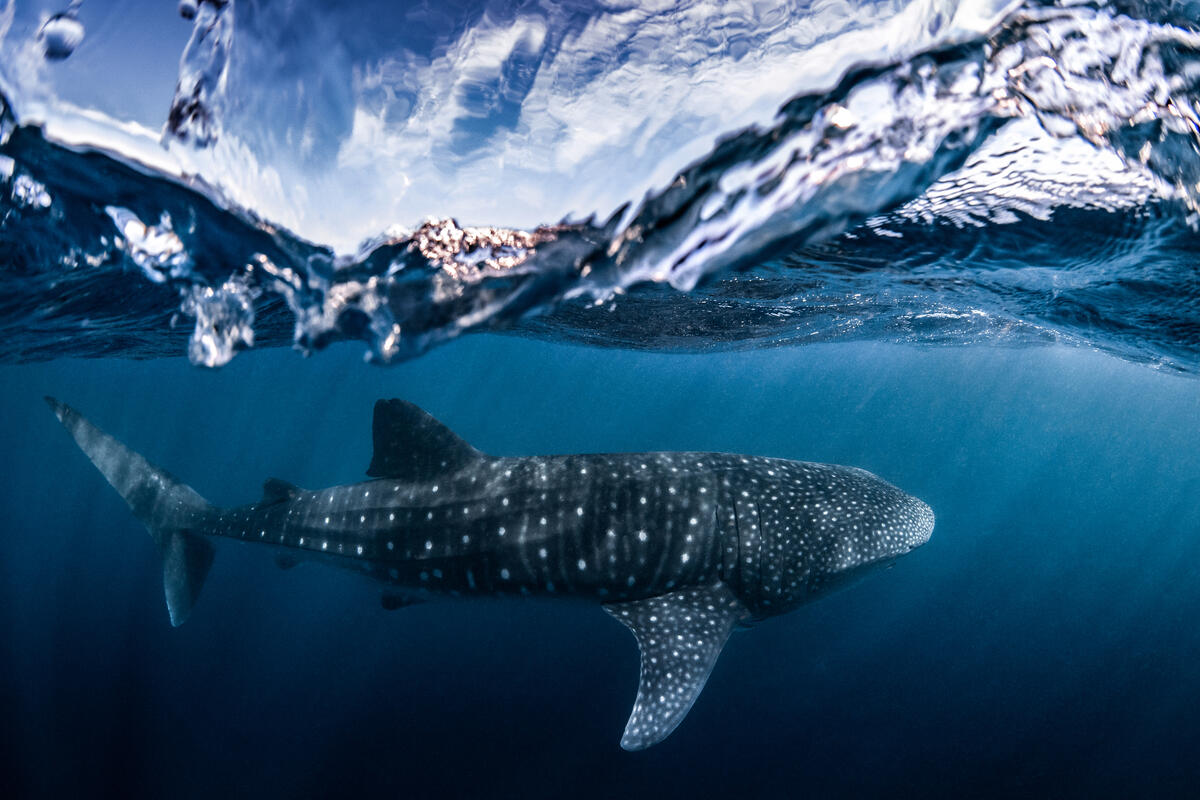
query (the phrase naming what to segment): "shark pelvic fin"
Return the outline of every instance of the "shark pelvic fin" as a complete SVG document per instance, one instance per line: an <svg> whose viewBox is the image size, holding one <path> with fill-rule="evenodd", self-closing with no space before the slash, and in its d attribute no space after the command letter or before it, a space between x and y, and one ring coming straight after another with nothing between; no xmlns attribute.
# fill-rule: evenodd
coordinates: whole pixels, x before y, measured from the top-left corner
<svg viewBox="0 0 1200 800"><path fill-rule="evenodd" d="M286 553L281 553L275 556L275 563L280 569L289 570L299 565L300 563L300 559L293 555Z"/></svg>
<svg viewBox="0 0 1200 800"><path fill-rule="evenodd" d="M214 545L194 531L202 530L215 511L200 495L165 471L153 465L95 426L72 408L48 396L46 401L78 445L129 506L136 517L146 526L159 549L163 564L164 593L172 625L179 626L188 618L214 558Z"/></svg>
<svg viewBox="0 0 1200 800"><path fill-rule="evenodd" d="M638 694L620 744L624 750L641 750L661 742L681 723L700 693L734 625L748 613L724 582L709 587L681 590L649 599L604 606L605 610L631 630L639 643L641 665Z"/></svg>
<svg viewBox="0 0 1200 800"><path fill-rule="evenodd" d="M268 478L264 483L262 504L265 505L288 500L292 498L304 490L295 485L277 478Z"/></svg>
<svg viewBox="0 0 1200 800"><path fill-rule="evenodd" d="M391 591L385 591L381 596L381 606L386 610L391 611L396 610L424 602L425 598L416 594L411 592Z"/></svg>
<svg viewBox="0 0 1200 800"><path fill-rule="evenodd" d="M370 477L406 480L420 480L455 471L485 456L436 419L415 405L399 399L381 400L375 403L373 425L373 457L367 473Z"/></svg>

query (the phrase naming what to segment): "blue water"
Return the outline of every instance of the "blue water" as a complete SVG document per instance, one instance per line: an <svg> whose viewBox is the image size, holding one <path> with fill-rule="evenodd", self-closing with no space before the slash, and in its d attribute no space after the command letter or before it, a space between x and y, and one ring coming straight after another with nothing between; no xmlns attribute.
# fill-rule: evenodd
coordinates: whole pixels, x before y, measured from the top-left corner
<svg viewBox="0 0 1200 800"><path fill-rule="evenodd" d="M1200 400L1194 380L1070 348L920 348L863 343L696 356L644 354L477 336L388 370L364 366L356 348L344 344L307 363L280 349L246 354L219 372L199 370L181 359L70 361L2 368L5 536L0 540L0 632L3 775L14 796L328 796L355 793L419 796L1189 796L1200 779L1197 763L1200 636ZM169 627L153 543L40 402L46 392L63 398L222 505L254 500L268 475L314 487L361 480L370 457L369 411L377 397L401 396L421 404L479 447L496 455L611 450L714 449L859 465L928 501L939 518L932 541L886 570L817 603L734 635L692 713L663 745L632 755L616 747L636 687L637 657L632 636L596 608L514 601L429 605L384 612L372 586L315 564L284 572L251 546L223 545L196 611L182 628Z"/></svg>
<svg viewBox="0 0 1200 800"><path fill-rule="evenodd" d="M1195 0L762 0L752 3L473 3L0 0L0 768L0 797L448 796L485 797L1195 797L1200 783L1200 565L1200 13ZM733 636L692 712L664 743L636 754L617 747L638 683L635 641L599 608L531 602L434 603L385 612L376 587L314 564L283 572L254 547L225 542L188 624L169 626L155 545L41 403L59 397L221 506L255 501L269 476L314 488L362 480L370 458L370 412L377 398L400 397L424 407L482 450L500 455L601 451L715 450L862 466L930 504L938 518L931 542L846 590Z"/></svg>

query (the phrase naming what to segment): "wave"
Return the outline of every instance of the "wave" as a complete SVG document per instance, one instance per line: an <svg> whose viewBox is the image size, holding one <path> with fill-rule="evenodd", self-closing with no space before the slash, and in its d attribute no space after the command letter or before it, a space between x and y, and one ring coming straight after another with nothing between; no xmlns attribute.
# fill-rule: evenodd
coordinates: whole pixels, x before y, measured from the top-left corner
<svg viewBox="0 0 1200 800"><path fill-rule="evenodd" d="M292 344L306 353L345 339L364 341L371 359L384 364L407 358L467 331L497 330L619 347L691 350L855 339L932 344L1066 342L1185 372L1200 371L1200 282L1193 262L1200 243L1200 36L1179 4L1026 4L1005 10L976 33L956 15L929 7L909 39L928 48L884 46L823 88L802 90L780 105L774 118L732 131L637 203L530 227L463 225L444 217L404 230L393 226L346 253L282 226L227 180L240 165L220 143L235 140L227 73L234 44L233 4L205 2L192 10L195 25L159 151L124 128L84 113L48 112L5 74L0 127L0 360L17 361L74 356L156 357L186 352L195 363L218 367L246 347ZM507 54L536 51L527 19L512 17ZM626 198L645 188L620 160L602 164ZM535 87L545 63L537 63L523 81ZM636 127L645 110L611 122ZM454 196L474 188L459 171Z"/></svg>

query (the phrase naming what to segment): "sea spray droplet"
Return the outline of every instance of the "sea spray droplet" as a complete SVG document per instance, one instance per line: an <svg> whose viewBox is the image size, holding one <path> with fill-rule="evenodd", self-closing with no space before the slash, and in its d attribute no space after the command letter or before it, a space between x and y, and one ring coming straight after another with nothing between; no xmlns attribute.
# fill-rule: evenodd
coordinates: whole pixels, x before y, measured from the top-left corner
<svg viewBox="0 0 1200 800"><path fill-rule="evenodd" d="M179 5L180 16L193 20L193 34L182 56L176 90L169 112L165 135L201 148L210 147L220 136L220 119L234 29L232 3L227 0L204 0L190 3L186 0Z"/></svg>
<svg viewBox="0 0 1200 800"><path fill-rule="evenodd" d="M63 12L50 17L43 25L38 34L39 40L43 48L45 56L48 60L63 60L70 56L81 43L85 34L84 25L70 12Z"/></svg>
<svg viewBox="0 0 1200 800"><path fill-rule="evenodd" d="M16 126L16 122L6 99L0 93L0 145L7 144L12 133Z"/></svg>
<svg viewBox="0 0 1200 800"><path fill-rule="evenodd" d="M43 210L49 208L52 203L52 199L43 184L24 174L19 174L13 182L11 194L12 199L18 206L34 210Z"/></svg>
<svg viewBox="0 0 1200 800"><path fill-rule="evenodd" d="M260 290L249 285L244 274L234 274L219 287L191 286L181 292L181 312L195 318L195 328L189 340L188 355L193 364L211 367L218 367L227 364L239 350L251 348L254 344L255 299L261 294Z"/></svg>
<svg viewBox="0 0 1200 800"><path fill-rule="evenodd" d="M169 278L186 277L190 272L191 260L182 242L173 230L170 216L164 212L157 226L148 226L130 210L114 206L104 208L123 238L120 245L134 261L154 283L163 283Z"/></svg>

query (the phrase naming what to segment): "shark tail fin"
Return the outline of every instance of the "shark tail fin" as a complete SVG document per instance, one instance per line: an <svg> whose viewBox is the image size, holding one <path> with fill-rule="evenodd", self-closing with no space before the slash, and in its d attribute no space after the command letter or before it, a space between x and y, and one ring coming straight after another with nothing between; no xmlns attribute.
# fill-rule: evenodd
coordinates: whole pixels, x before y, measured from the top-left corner
<svg viewBox="0 0 1200 800"><path fill-rule="evenodd" d="M98 428L69 406L47 396L46 401L82 450L127 503L134 514L147 528L159 548L163 563L164 592L172 626L179 626L188 618L214 558L214 546L199 533L217 511L195 491Z"/></svg>

